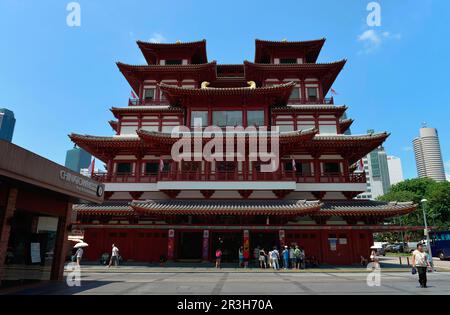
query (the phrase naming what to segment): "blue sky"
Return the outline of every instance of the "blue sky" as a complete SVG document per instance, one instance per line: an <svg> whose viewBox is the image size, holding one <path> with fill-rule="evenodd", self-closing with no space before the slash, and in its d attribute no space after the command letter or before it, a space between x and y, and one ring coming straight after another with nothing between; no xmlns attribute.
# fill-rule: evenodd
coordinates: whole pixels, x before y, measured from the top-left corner
<svg viewBox="0 0 450 315"><path fill-rule="evenodd" d="M254 58L254 39L291 40L304 40L326 37L327 41L318 62L328 62L347 57L348 63L333 87L340 94L335 98L336 103L349 105L348 115L356 120L352 129L353 133L364 133L368 128L393 133L385 144L388 154L402 157L405 177L416 177L415 163L411 143L423 121L439 130L444 159L450 174L450 130L448 117L450 113L449 86L448 73L450 69L450 28L448 24L449 2L436 0L380 0L382 18L380 27L369 27L366 22L368 0L315 1L295 0L279 2L269 1L194 1L81 0L81 27L70 28L66 23L66 5L71 1L55 0L38 1L26 0L0 0L0 37L3 43L0 50L0 106L14 110L17 120L13 142L59 163L64 163L65 151L73 146L66 135L72 132L100 135L111 135L112 131L107 122L113 118L108 109L113 106L126 106L131 89L116 67L114 62L141 63L145 62L135 44L135 40L184 41L207 39L209 59L224 63L240 63Z"/></svg>

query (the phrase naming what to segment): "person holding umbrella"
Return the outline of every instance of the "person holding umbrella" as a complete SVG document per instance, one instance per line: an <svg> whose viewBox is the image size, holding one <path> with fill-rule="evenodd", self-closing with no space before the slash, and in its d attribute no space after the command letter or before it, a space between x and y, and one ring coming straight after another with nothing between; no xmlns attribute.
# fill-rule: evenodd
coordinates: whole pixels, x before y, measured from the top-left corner
<svg viewBox="0 0 450 315"><path fill-rule="evenodd" d="M80 264L83 256L84 250L83 248L88 247L88 244L82 241L81 241L75 245L74 248L77 249L77 250L74 256L76 260L77 266L80 267Z"/></svg>

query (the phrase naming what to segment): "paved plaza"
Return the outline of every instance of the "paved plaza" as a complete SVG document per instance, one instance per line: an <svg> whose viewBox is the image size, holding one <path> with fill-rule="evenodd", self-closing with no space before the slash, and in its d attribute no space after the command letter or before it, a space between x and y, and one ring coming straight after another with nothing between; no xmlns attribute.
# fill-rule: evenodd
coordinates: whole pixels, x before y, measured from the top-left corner
<svg viewBox="0 0 450 315"><path fill-rule="evenodd" d="M310 295L329 294L402 294L450 294L450 272L437 272L429 275L429 288L423 289L417 287L417 278L407 272L382 272L380 287L369 287L366 280L368 273L356 272L259 272L255 271L237 272L228 272L159 272L133 273L111 272L83 273L81 287L69 287L64 283L48 283L14 292L15 294L32 295L157 295L162 294L179 295L249 295L306 294Z"/></svg>

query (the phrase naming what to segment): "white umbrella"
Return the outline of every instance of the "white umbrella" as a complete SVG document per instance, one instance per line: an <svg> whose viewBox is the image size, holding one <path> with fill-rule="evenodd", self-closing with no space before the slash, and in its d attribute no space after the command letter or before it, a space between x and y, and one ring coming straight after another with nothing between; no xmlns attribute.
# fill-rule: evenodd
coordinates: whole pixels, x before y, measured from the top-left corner
<svg viewBox="0 0 450 315"><path fill-rule="evenodd" d="M88 247L89 245L87 243L83 242L80 242L78 243L73 247L77 249L80 248Z"/></svg>

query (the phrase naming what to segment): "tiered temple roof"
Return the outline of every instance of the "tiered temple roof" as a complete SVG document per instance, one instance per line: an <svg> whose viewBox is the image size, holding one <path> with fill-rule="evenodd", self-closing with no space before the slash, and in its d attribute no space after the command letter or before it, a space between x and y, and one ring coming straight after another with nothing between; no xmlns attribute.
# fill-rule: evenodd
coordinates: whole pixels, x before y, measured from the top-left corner
<svg viewBox="0 0 450 315"><path fill-rule="evenodd" d="M256 46L255 53L255 63L266 63L270 62L270 57L274 51L278 52L282 51L286 52L292 51L301 52L306 58L306 62L311 63L316 62L322 48L326 40L323 38L321 39L305 41L277 41L261 40L257 39L255 42Z"/></svg>
<svg viewBox="0 0 450 315"><path fill-rule="evenodd" d="M369 217L373 216L384 217L389 217L411 213L418 207L411 202L402 202L352 201L326 201L284 200L191 200L175 199L177 200L156 200L125 202L107 202L102 205L88 204L82 204L74 206L74 210L81 216L98 215L102 216L119 215L136 215L140 216L163 215L273 215L307 216L311 215L315 217L319 216L330 217L336 216L345 217Z"/></svg>

